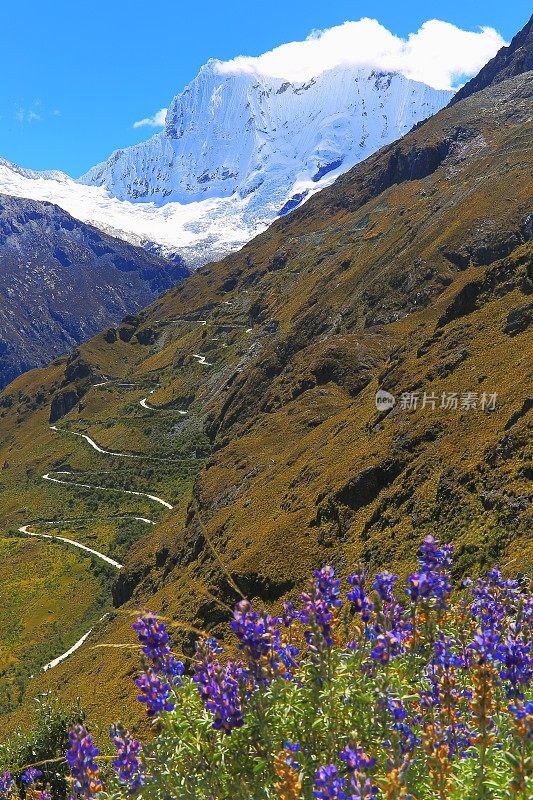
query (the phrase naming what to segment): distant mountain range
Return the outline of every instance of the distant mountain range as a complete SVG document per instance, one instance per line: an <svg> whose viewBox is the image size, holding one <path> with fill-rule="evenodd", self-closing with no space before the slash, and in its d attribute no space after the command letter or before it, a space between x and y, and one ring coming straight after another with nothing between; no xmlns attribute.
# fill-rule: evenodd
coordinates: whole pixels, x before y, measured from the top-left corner
<svg viewBox="0 0 533 800"><path fill-rule="evenodd" d="M148 302L186 274L184 263L194 267L239 248L276 218L287 214L352 166L400 136L447 103L453 93L436 90L398 74L351 66L333 68L302 84L243 72L225 73L218 61L210 61L169 107L164 131L135 147L116 151L107 161L93 168L79 182L58 171L35 172L0 159L0 266L3 272L0 292L8 302L0 309L0 385L4 385L24 370L41 365Z"/></svg>
<svg viewBox="0 0 533 800"><path fill-rule="evenodd" d="M4 386L25 370L43 365L93 335L112 321L118 321L127 313L141 308L186 275L187 270L145 250L109 236L97 229L75 219L58 207L47 203L0 195L0 386Z"/></svg>
<svg viewBox="0 0 533 800"><path fill-rule="evenodd" d="M329 184L342 173L383 146L390 143L447 104L454 93L436 89L398 74L350 65L337 66L302 84L252 73L221 71L221 62L212 60L201 69L198 75L170 104L164 130L139 145L114 152L108 160L92 169L77 182L62 173L35 173L0 160L0 192L56 203L77 218L103 227L128 240L133 234L135 243L158 243L163 254L179 252L192 267L239 248L255 234Z"/></svg>

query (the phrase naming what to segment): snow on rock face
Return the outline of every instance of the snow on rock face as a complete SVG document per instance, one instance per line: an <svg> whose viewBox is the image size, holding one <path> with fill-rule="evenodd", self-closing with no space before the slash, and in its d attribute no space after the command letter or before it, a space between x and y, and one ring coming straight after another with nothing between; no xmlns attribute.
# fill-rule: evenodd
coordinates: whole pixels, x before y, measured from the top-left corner
<svg viewBox="0 0 533 800"><path fill-rule="evenodd" d="M22 169L0 157L0 194L53 203L77 219L97 227L104 232L180 263L183 257L189 266L196 266L235 250L265 227L248 225L243 220L242 210L243 204L229 199L210 200L185 204L173 203L157 206L152 203L135 203L114 198L105 188L84 185L61 173L42 173Z"/></svg>
<svg viewBox="0 0 533 800"><path fill-rule="evenodd" d="M339 174L408 131L420 120L433 114L449 101L453 92L439 91L395 73L381 73L371 69L347 65L338 66L304 83L292 83L276 78L250 73L227 74L219 71L217 61L211 61L200 70L198 75L172 102L167 113L165 130L139 145L114 153L109 160L91 169L81 180L85 183L104 187L113 195L123 200L188 203L217 198L249 199L243 217L251 222L270 221L295 194L309 194L329 183Z"/></svg>
<svg viewBox="0 0 533 800"><path fill-rule="evenodd" d="M314 193L333 182L337 176L403 134L447 104L453 92L437 90L396 73L383 73L364 66L340 65L302 83L291 82L253 72L228 73L220 68L221 62L212 60L201 69L197 76L170 104L164 130L139 145L116 151L108 160L94 167L77 182L62 173L38 173L18 168L0 159L0 192L55 203L81 220L145 246L160 245L163 253L181 254L192 267L237 249L279 217L290 212Z"/></svg>

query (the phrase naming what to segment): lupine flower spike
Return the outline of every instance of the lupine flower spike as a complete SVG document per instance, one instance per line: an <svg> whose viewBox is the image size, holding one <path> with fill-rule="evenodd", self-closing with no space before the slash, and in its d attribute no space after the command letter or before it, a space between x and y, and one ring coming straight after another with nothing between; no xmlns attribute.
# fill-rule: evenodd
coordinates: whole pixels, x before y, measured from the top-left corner
<svg viewBox="0 0 533 800"><path fill-rule="evenodd" d="M102 784L100 779L99 768L96 762L99 752L98 748L93 744L92 738L83 725L77 725L69 733L70 746L66 758L70 767L73 785L72 797L87 800L93 800L102 790Z"/></svg>
<svg viewBox="0 0 533 800"><path fill-rule="evenodd" d="M451 586L452 548L427 535L419 551L418 565L403 587L397 576L383 569L372 578L361 564L347 578L346 604L343 608L341 582L330 565L316 570L309 591L301 594L301 606L273 604L279 617L242 599L225 629L234 639L226 654L215 638L202 637L196 642L190 677L174 655L166 625L152 613L142 614L133 625L142 650L143 672L137 679L138 699L154 722L152 737L144 745L121 726L111 726L114 755L102 757L106 769L100 772L98 751L84 725L72 729L67 760L71 770L71 800L136 797L171 798L193 795L199 800L229 796L268 797L280 800L447 800L455 798L526 800L533 796L533 602L526 579L512 581L495 568L477 580L465 580L456 596ZM4 772L0 779L0 800L51 800L48 789L40 787L39 761L33 766ZM103 793L102 773L109 784Z"/></svg>

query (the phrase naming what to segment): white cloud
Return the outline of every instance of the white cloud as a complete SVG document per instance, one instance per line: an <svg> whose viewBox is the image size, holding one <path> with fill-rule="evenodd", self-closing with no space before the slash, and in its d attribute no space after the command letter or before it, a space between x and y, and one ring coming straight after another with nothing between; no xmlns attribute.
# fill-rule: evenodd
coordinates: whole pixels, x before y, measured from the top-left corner
<svg viewBox="0 0 533 800"><path fill-rule="evenodd" d="M167 108L162 108L151 117L144 118L133 123L133 128L148 127L162 127L165 125L165 121L167 110Z"/></svg>
<svg viewBox="0 0 533 800"><path fill-rule="evenodd" d="M43 116L34 109L40 108L40 104L37 100L34 104L33 108L26 109L20 105L16 107L15 114L15 119L22 125L26 124L30 124L33 122L42 121Z"/></svg>
<svg viewBox="0 0 533 800"><path fill-rule="evenodd" d="M463 30L450 23L434 19L425 22L416 33L411 33L406 39L396 36L374 19L363 18L356 22L350 21L329 29L312 32L306 40L282 45L258 57L239 56L231 61L217 63L217 68L222 73L253 72L295 81L303 81L343 63L370 66L384 70L397 71L409 78L421 81L437 89L457 88L457 83L476 73L506 42L494 28L483 27L476 31ZM152 124L145 119L140 124Z"/></svg>

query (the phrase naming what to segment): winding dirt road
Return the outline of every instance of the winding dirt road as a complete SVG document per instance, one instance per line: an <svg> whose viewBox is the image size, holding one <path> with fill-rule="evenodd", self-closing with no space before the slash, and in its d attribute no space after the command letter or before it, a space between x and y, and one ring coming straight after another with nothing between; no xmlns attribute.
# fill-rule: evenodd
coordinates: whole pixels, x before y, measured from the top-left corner
<svg viewBox="0 0 533 800"><path fill-rule="evenodd" d="M32 537L60 542L79 549L86 552L108 564L118 570L122 569L123 565L115 560L96 550L88 547L77 541L60 536L30 532L30 524L19 527L18 531L25 536ZM50 661L41 668L41 672L45 672L59 665L82 646L95 628L91 627L85 634L66 651ZM155 524L151 520L141 517L134 517L132 518L150 524ZM40 522L39 525L59 525L60 521L52 522ZM99 622L103 622L107 614L100 618Z"/></svg>
<svg viewBox="0 0 533 800"><path fill-rule="evenodd" d="M123 568L123 564L120 563L98 551L88 547L77 541L60 536L55 536L50 534L36 533L29 530L30 524L19 527L18 531L23 534L29 537L58 541L77 548L86 552L92 555L119 570ZM38 524L45 525L59 525L59 522L44 522ZM134 519L142 519L137 517Z"/></svg>
<svg viewBox="0 0 533 800"><path fill-rule="evenodd" d="M132 454L112 451L101 448L92 438L85 434L65 429L61 429L54 425L49 428L55 432L66 433L83 438L93 449L100 453L114 457L139 459L145 457L136 454Z"/></svg>
<svg viewBox="0 0 533 800"><path fill-rule="evenodd" d="M156 412L161 411L171 411L178 414L183 415L187 415L188 412L185 410L175 409L162 407L152 406L148 404L148 398L144 398L139 401L139 403L142 407L147 410Z"/></svg>
<svg viewBox="0 0 533 800"><path fill-rule="evenodd" d="M134 453L127 453L116 451L111 451L101 447L88 435L51 425L50 429L56 432L81 437L96 451L101 454L107 455L112 457L155 461L166 463L178 463L177 459L175 460L167 458ZM188 412L183 411L179 411L180 414L185 414ZM159 410L157 409L150 409L151 410Z"/></svg>
<svg viewBox="0 0 533 800"><path fill-rule="evenodd" d="M19 528L18 532L25 536L58 542L68 546L76 548L102 561L117 570L121 570L124 566L119 562L102 553L75 540L66 537L34 532L30 530L32 523L27 523ZM173 510L173 505L162 498L150 493L76 482L56 477L52 477L51 473L46 473L41 477L47 481L66 486L105 491L116 492L146 498L163 506L169 510ZM101 454L117 458L140 459L147 459L161 461L169 461L166 459L116 451L108 450L99 446L91 437L83 433L62 429L55 425L51 425L50 429L58 433L66 433L83 438L92 449ZM42 667L42 671L47 671L57 666L78 650L87 640L94 628L91 628L76 642L66 651L52 660ZM142 384L135 384L117 383L103 375L104 380L92 385L94 389L113 384L125 388L134 388ZM34 523L39 525L56 526L65 524L68 520L57 520ZM138 401L144 409L151 411L164 410L149 405L146 397ZM192 354L199 364L207 367L212 365L204 356L197 354ZM155 525L154 521L144 517L132 516L131 518L146 524ZM54 475L72 475L71 471L56 471ZM207 320L198 320L199 325L207 325ZM176 410L181 416L189 412L182 410ZM106 613L98 622L104 621ZM149 394L153 394L156 389L152 389Z"/></svg>
<svg viewBox="0 0 533 800"><path fill-rule="evenodd" d="M45 480L64 485L71 486L76 486L82 488L95 489L113 492L117 492L141 497L145 497L158 503L171 510L175 507L163 499L157 496L148 493L130 490L102 486L69 481L51 477L50 473L46 473L41 477ZM72 475L73 473L66 471L58 471L54 474L61 475Z"/></svg>
<svg viewBox="0 0 533 800"><path fill-rule="evenodd" d="M94 629L94 627L92 627L76 642L66 651L49 662L40 669L43 673L57 666L65 660L82 646ZM99 624L109 615L105 614L98 620Z"/></svg>
<svg viewBox="0 0 533 800"><path fill-rule="evenodd" d="M203 356L199 354L194 354L193 352L192 357L198 360L198 363L202 366L212 366L212 363L207 361L205 356Z"/></svg>

